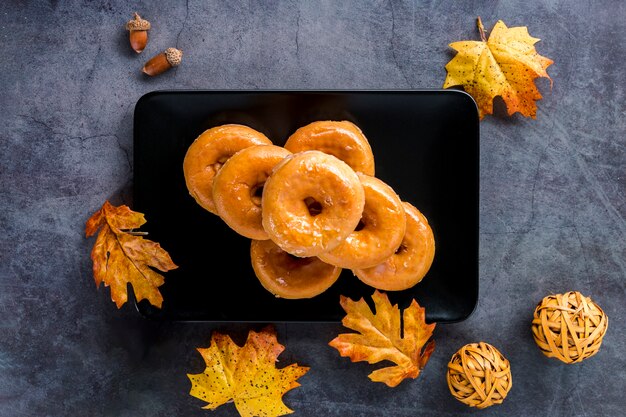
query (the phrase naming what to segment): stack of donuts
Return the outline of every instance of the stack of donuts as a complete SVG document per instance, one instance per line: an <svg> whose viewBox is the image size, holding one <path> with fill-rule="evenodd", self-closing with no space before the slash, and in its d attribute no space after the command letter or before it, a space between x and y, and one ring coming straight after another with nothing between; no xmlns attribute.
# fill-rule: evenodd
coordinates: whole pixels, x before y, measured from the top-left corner
<svg viewBox="0 0 626 417"><path fill-rule="evenodd" d="M395 291L407 289L421 281L431 266L435 250L434 236L427 220L414 206L401 200L391 187L376 177L373 153L367 138L355 124L347 121L317 121L297 129L282 147L276 146L263 134L245 125L228 124L208 129L197 138L188 149L183 164L186 185L192 197L206 210L217 215L237 233L251 239L251 260L253 269L262 286L277 297L292 299L310 298L320 294L334 284L343 269L349 269L364 283L380 290Z"/></svg>

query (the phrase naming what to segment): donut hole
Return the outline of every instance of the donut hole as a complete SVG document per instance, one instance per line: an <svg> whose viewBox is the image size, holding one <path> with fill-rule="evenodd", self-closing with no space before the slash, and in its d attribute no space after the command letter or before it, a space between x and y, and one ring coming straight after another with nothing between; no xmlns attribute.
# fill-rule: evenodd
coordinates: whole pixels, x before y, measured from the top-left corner
<svg viewBox="0 0 626 417"><path fill-rule="evenodd" d="M213 163L213 164L206 166L206 171L207 171L211 172L214 177L221 168L223 164L222 164L218 162Z"/></svg>
<svg viewBox="0 0 626 417"><path fill-rule="evenodd" d="M250 188L250 194L251 200L255 205L260 207L262 202L262 199L264 183L260 183Z"/></svg>
<svg viewBox="0 0 626 417"><path fill-rule="evenodd" d="M224 155L219 158L212 164L208 166L207 165L207 169L212 170L214 175L218 174L217 173L232 155Z"/></svg>
<svg viewBox="0 0 626 417"><path fill-rule="evenodd" d="M408 250L407 246L403 243L396 249L395 254L398 255L407 252Z"/></svg>
<svg viewBox="0 0 626 417"><path fill-rule="evenodd" d="M285 251L283 259L283 263L287 270L292 270L306 266L313 262L315 258L309 257L301 258L286 252Z"/></svg>
<svg viewBox="0 0 626 417"><path fill-rule="evenodd" d="M358 223L355 229L356 232L360 231L367 228L375 229L378 222L378 219L374 211L370 208L366 206Z"/></svg>
<svg viewBox="0 0 626 417"><path fill-rule="evenodd" d="M304 199L304 202L311 216L315 216L319 215L322 211L322 204L316 200L312 197L308 197Z"/></svg>

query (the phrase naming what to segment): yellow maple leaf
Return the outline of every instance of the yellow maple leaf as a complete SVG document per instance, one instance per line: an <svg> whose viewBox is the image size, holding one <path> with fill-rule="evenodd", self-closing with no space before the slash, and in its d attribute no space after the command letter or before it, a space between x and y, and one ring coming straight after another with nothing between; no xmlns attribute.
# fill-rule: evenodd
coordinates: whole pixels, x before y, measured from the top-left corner
<svg viewBox="0 0 626 417"><path fill-rule="evenodd" d="M360 333L349 333L341 334L328 344L337 349L342 356L350 358L352 362L365 361L371 364L386 360L397 365L378 369L369 374L369 378L375 382L382 382L391 387L395 387L406 378L417 378L427 362L435 347L434 340L426 344L432 335L435 324L425 324L425 311L414 299L402 315L403 327L401 321L400 311L397 305L392 306L386 294L376 291L372 296L375 307L375 314L369 307L363 298L356 302L346 297L341 296L340 302L347 314L342 321L343 325Z"/></svg>
<svg viewBox="0 0 626 417"><path fill-rule="evenodd" d="M206 348L197 348L206 363L206 368L202 374L187 374L192 384L190 395L208 403L203 408L212 410L232 400L241 417L259 416L274 417L294 412L282 402L282 396L290 390L301 385L296 380L307 372L310 368L292 364L280 369L276 369L277 358L285 347L278 343L274 329L268 327L259 332L250 331L246 343L241 347L237 346L228 335L213 333L210 346Z"/></svg>
<svg viewBox="0 0 626 417"><path fill-rule="evenodd" d="M160 308L164 299L158 289L164 282L163 276L151 268L155 268L163 272L177 268L166 251L157 243L143 238L132 230L146 223L143 213L134 212L124 205L115 208L107 200L101 208L87 220L85 232L87 237L93 236L100 229L91 253L94 277L97 288L103 281L105 286L110 286L112 299L119 309L128 299L127 284L131 283L133 290L138 301L146 299L153 305Z"/></svg>
<svg viewBox="0 0 626 417"><path fill-rule="evenodd" d="M493 99L500 95L505 102L509 116L519 111L525 117L536 117L536 100L543 98L534 83L535 78L545 77L551 80L546 70L554 61L538 54L533 45L540 40L530 36L526 27L516 27L508 28L501 20L497 22L487 40L482 23L479 16L477 22L482 41L461 41L448 45L459 53L446 65L447 76L443 87L462 86L475 100L478 106L480 118L493 113Z"/></svg>

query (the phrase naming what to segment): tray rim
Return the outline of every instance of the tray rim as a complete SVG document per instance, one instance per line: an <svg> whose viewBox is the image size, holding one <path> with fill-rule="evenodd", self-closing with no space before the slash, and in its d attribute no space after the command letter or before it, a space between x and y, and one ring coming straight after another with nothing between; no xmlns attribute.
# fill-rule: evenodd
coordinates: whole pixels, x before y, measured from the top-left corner
<svg viewBox="0 0 626 417"><path fill-rule="evenodd" d="M364 93L426 93L459 94L465 96L474 106L478 122L478 107L475 101L471 95L463 90L454 88L445 89L441 88L391 89L387 88L383 89L293 89L291 88L285 89L190 89L184 88L180 89L171 88L153 90L143 94L138 98L133 109L133 121L134 121L137 108L144 101L153 96L160 95L165 95L181 93L203 94L207 93L216 94L255 94L260 93L264 94L285 93L326 94L331 93L359 94ZM479 130L480 125L477 123L477 132L480 133Z"/></svg>

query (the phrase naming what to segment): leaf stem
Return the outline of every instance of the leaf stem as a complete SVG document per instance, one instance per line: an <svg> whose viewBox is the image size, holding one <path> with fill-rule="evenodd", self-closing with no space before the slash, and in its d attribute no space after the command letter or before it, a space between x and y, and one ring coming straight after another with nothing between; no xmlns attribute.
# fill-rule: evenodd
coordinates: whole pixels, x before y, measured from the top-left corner
<svg viewBox="0 0 626 417"><path fill-rule="evenodd" d="M135 231L132 229L122 229L121 231L124 233L134 236L147 236L148 234L148 232L139 231Z"/></svg>
<svg viewBox="0 0 626 417"><path fill-rule="evenodd" d="M479 32L481 39L483 42L487 42L485 31L485 30L481 19L479 15L477 18L477 24Z"/></svg>

